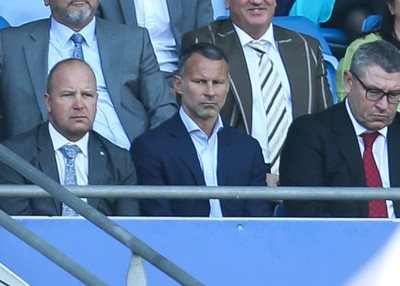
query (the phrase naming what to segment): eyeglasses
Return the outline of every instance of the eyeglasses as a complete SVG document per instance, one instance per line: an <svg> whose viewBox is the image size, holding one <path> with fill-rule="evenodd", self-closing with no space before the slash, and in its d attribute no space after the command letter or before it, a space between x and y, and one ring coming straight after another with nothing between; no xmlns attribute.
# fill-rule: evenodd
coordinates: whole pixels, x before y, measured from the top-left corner
<svg viewBox="0 0 400 286"><path fill-rule="evenodd" d="M385 92L381 90L380 89L367 87L361 79L357 75L357 74L351 71L351 73L359 82L365 90L365 97L369 100L373 101L377 101L381 100L384 96L387 96L387 101L392 104L399 104L400 102L400 91L396 92Z"/></svg>

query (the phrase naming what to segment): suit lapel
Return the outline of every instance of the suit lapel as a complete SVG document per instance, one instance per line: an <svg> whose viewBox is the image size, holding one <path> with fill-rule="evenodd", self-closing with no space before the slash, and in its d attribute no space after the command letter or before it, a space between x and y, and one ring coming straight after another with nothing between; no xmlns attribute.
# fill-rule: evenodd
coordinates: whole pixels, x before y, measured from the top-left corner
<svg viewBox="0 0 400 286"><path fill-rule="evenodd" d="M93 132L89 132L88 151L88 158L89 162L88 181L89 185L103 185L104 183L105 174L107 161L107 153L105 152L101 143L96 137Z"/></svg>
<svg viewBox="0 0 400 286"><path fill-rule="evenodd" d="M102 144L97 138L92 131L89 133L88 150L89 169L88 174L88 185L105 185L106 170L107 158L107 154L103 148ZM97 198L88 198L88 203L95 208L98 208L101 200Z"/></svg>
<svg viewBox="0 0 400 286"><path fill-rule="evenodd" d="M45 21L38 22L38 24L32 32L30 36L32 41L24 46L24 50L26 61L37 102L44 120L48 119L47 110L44 101L44 96L47 79L48 69L48 58L49 40L50 20L43 20Z"/></svg>
<svg viewBox="0 0 400 286"><path fill-rule="evenodd" d="M96 35L98 43L101 63L103 73L108 91L109 94L117 114L122 114L121 105L121 88L120 84L122 76L122 66L121 55L122 53L121 48L123 45L120 38L116 36L115 32L107 27L102 19L96 18Z"/></svg>
<svg viewBox="0 0 400 286"><path fill-rule="evenodd" d="M252 122L252 92L250 79L245 58L241 44L236 32L230 19L221 22L218 32L215 36L215 44L223 49L230 61L230 66L234 66L236 68L230 70L231 84L230 89L235 101L238 105L241 113L248 123ZM247 127L251 130L251 125Z"/></svg>
<svg viewBox="0 0 400 286"><path fill-rule="evenodd" d="M231 168L230 167L233 152L232 147L232 143L234 139L230 139L230 134L228 129L224 128L218 134L218 158L217 171L218 185L220 186L227 185L227 178L230 178L228 173Z"/></svg>
<svg viewBox="0 0 400 286"><path fill-rule="evenodd" d="M57 165L55 157L54 147L53 146L48 129L48 123L44 123L46 124L41 124L38 128L37 134L38 162L38 167L42 172L46 174L58 183L60 182ZM57 213L61 213L61 203L57 200L53 199L51 200L54 204L54 206L57 211Z"/></svg>
<svg viewBox="0 0 400 286"><path fill-rule="evenodd" d="M133 0L120 0L119 2L120 4L124 19L124 21L126 24L133 25L137 25L136 11ZM111 0L114 1L116 0Z"/></svg>
<svg viewBox="0 0 400 286"><path fill-rule="evenodd" d="M361 187L366 186L366 182L365 177L363 166L362 159L360 152L358 141L353 125L349 116L346 110L345 100L334 108L333 119L334 129L333 127L335 133L334 138L339 150L347 164L353 180L352 185Z"/></svg>
<svg viewBox="0 0 400 286"><path fill-rule="evenodd" d="M205 185L204 177L200 165L195 147L188 132L181 119L178 112L171 119L170 124L165 126L167 131L170 135L172 139L171 145L173 150L182 161L187 167L193 175L194 180L196 185Z"/></svg>
<svg viewBox="0 0 400 286"><path fill-rule="evenodd" d="M292 96L293 116L295 118L303 114L308 113L310 101L309 91L307 81L307 71L298 68L302 65L298 65L300 60L298 56L300 51L305 52L305 50L301 43L292 39L285 31L285 30L279 27L274 25L274 35L277 42L279 52L285 68L289 81L290 89ZM295 94L299 94L302 96L293 96Z"/></svg>

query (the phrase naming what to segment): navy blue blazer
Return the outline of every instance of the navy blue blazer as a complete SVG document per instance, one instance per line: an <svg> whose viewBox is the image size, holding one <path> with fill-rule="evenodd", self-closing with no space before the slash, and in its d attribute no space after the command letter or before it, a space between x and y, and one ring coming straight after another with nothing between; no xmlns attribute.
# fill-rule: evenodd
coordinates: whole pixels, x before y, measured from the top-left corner
<svg viewBox="0 0 400 286"><path fill-rule="evenodd" d="M137 172L139 185L205 185L205 181L194 144L178 113L159 126L142 134L132 144L131 153ZM251 137L226 125L218 134L218 158L217 177L219 186L265 186L265 167L261 149L257 141ZM139 202L142 215L163 216L208 216L210 211L209 200L163 200L143 200ZM221 200L221 204L223 216L235 217L250 216L271 216L270 202L255 200Z"/></svg>
<svg viewBox="0 0 400 286"><path fill-rule="evenodd" d="M361 154L355 131L343 101L324 111L310 115L305 115L294 120L290 128L281 153L280 162L280 185L287 186L366 187L366 182ZM285 207L288 216L311 217L368 217L368 201L341 200L343 201L284 201ZM387 140L390 186L395 187L400 187L400 116L397 114L392 124L388 126ZM396 217L400 217L400 203L395 201L394 206Z"/></svg>

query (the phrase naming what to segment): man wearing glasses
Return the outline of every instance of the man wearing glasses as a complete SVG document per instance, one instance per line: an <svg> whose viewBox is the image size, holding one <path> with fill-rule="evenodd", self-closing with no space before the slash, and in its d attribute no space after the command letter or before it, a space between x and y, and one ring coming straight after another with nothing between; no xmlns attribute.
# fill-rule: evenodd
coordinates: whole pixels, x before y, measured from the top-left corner
<svg viewBox="0 0 400 286"><path fill-rule="evenodd" d="M280 171L281 186L322 186L367 187L400 187L400 116L395 113L400 100L400 51L390 43L381 41L363 44L355 53L351 63L350 70L345 72L344 76L345 88L348 95L344 101L318 114L306 115L295 120L291 126L281 154ZM375 200L367 201L342 201L284 201L285 208L288 216L309 217L352 217L391 218L400 217L400 202Z"/></svg>

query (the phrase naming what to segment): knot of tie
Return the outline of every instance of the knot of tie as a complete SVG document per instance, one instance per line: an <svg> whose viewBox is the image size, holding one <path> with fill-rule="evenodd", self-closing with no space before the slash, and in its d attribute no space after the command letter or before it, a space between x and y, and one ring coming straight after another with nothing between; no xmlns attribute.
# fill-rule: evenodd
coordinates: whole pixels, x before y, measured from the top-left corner
<svg viewBox="0 0 400 286"><path fill-rule="evenodd" d="M61 153L62 153L67 160L73 160L76 158L77 154L81 152L81 149L76 145L64 145L64 146L60 148Z"/></svg>
<svg viewBox="0 0 400 286"><path fill-rule="evenodd" d="M379 132L374 132L370 133L364 133L360 136L363 138L365 147L367 148L371 148L374 142L379 135Z"/></svg>
<svg viewBox="0 0 400 286"><path fill-rule="evenodd" d="M258 53L263 54L266 52L265 49L266 46L268 42L265 40L254 40L249 43L249 46L258 52Z"/></svg>
<svg viewBox="0 0 400 286"><path fill-rule="evenodd" d="M76 44L82 44L84 40L84 37L79 33L75 33L71 36L71 40Z"/></svg>

